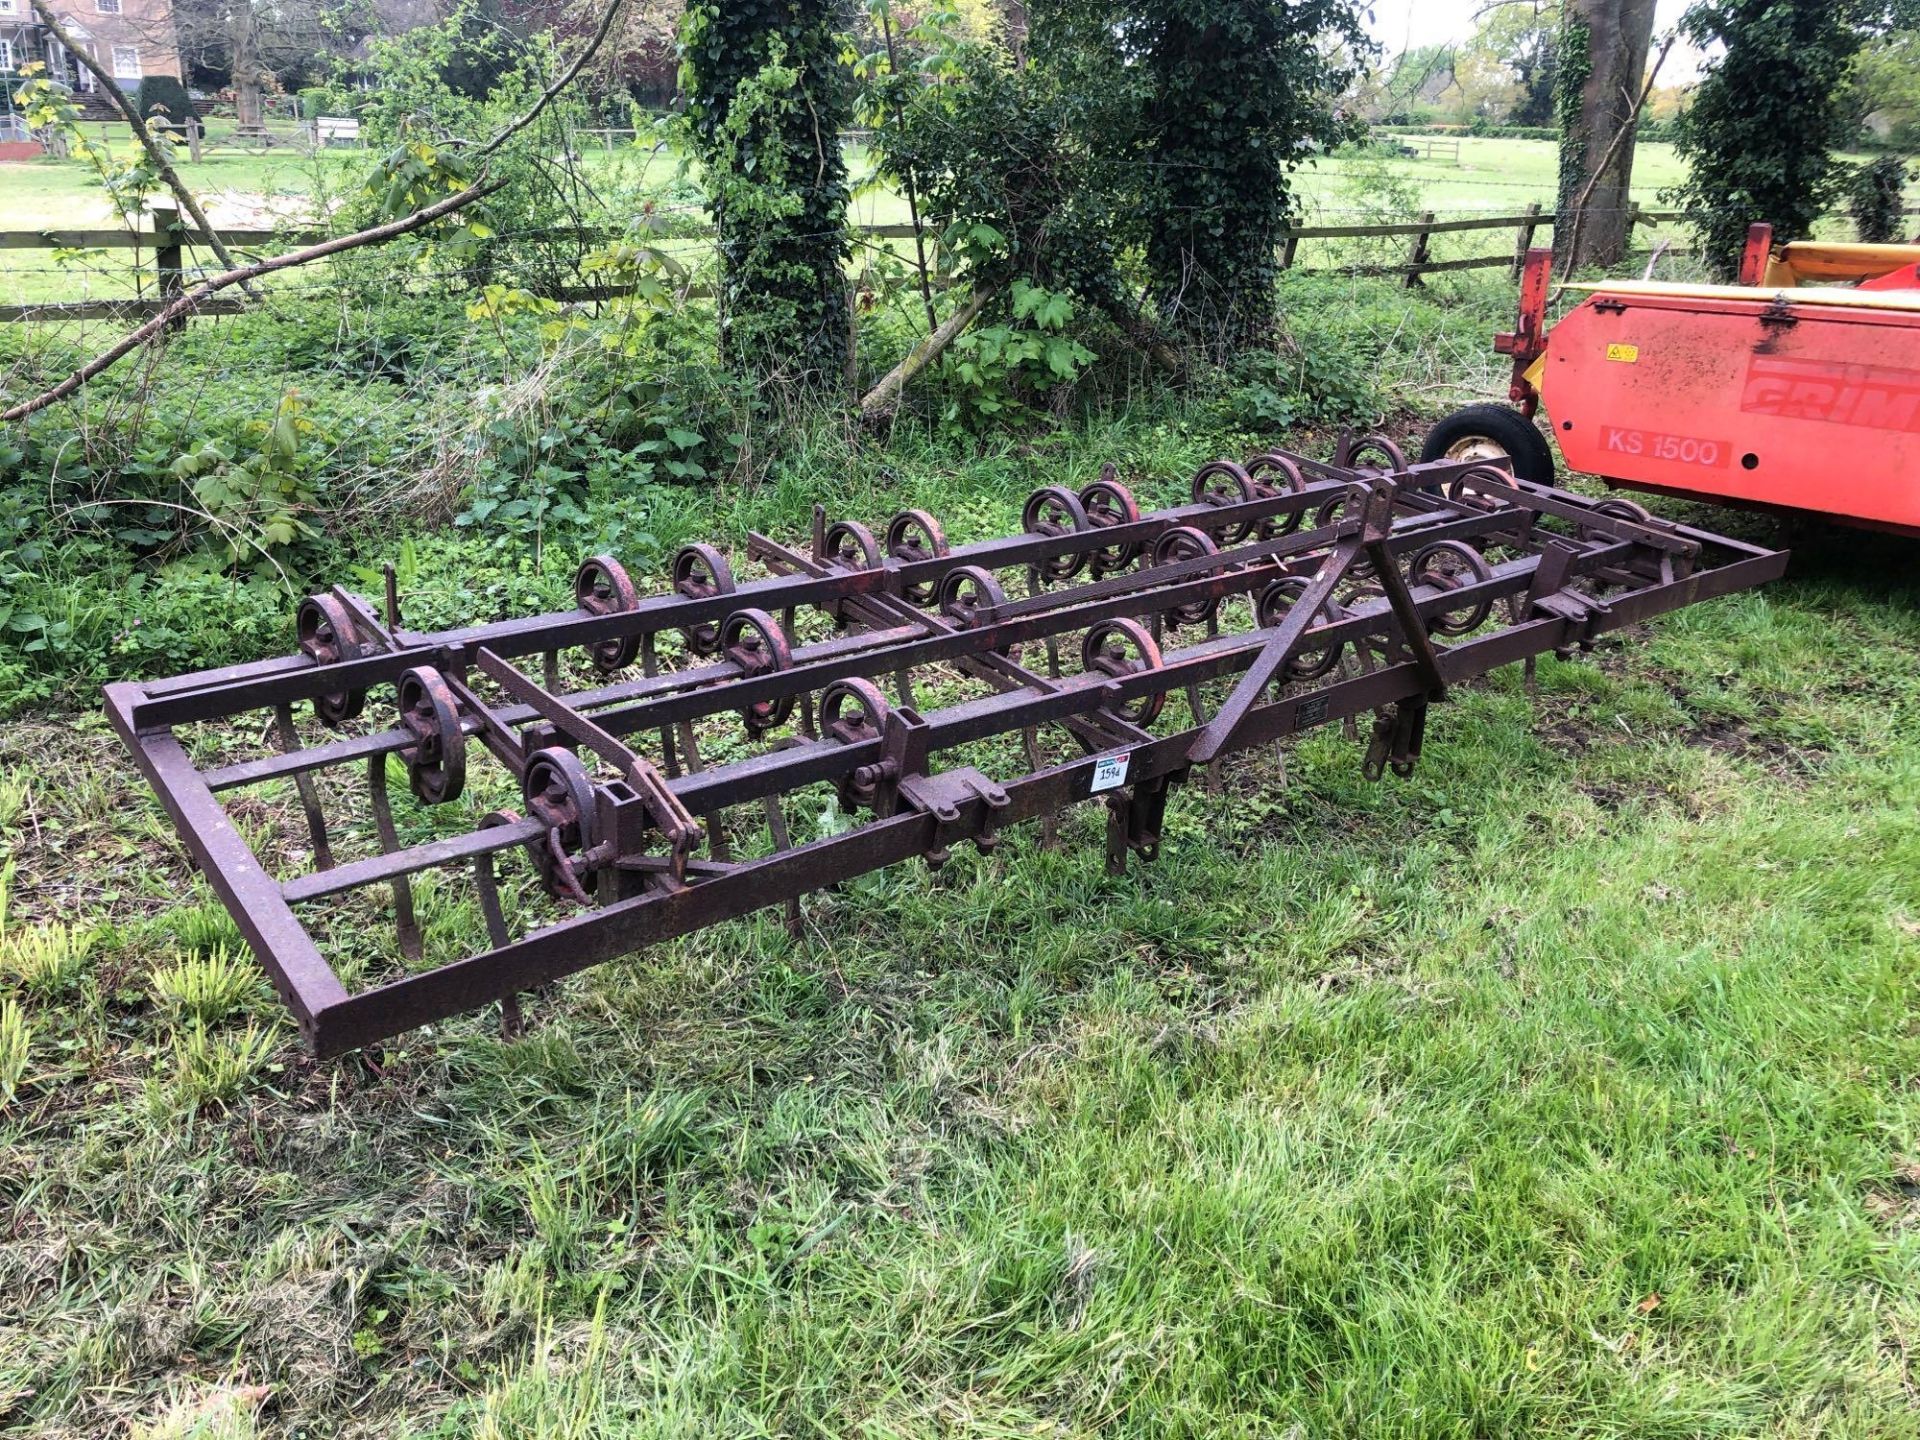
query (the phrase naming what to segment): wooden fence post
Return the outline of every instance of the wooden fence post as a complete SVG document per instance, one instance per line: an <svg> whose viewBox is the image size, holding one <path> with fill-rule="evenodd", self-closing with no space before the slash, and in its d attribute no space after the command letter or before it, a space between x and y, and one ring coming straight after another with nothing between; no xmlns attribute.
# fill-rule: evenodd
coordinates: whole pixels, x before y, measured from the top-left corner
<svg viewBox="0 0 1920 1440"><path fill-rule="evenodd" d="M1510 269L1510 278L1518 279L1523 270L1527 253L1533 245L1541 209L1538 201L1528 204L1526 216L1519 225L1516 245Z"/></svg>
<svg viewBox="0 0 1920 1440"><path fill-rule="evenodd" d="M1406 288L1419 288L1422 284L1421 269L1428 261L1430 253L1430 231L1428 227L1435 221L1435 211L1426 211L1421 214L1414 242L1409 254L1404 284Z"/></svg>
<svg viewBox="0 0 1920 1440"><path fill-rule="evenodd" d="M1289 269L1293 266L1297 252L1298 236L1294 230L1288 229L1282 244L1279 263L1279 269L1284 270Z"/></svg>
<svg viewBox="0 0 1920 1440"><path fill-rule="evenodd" d="M164 305L177 298L184 291L184 262L179 212L175 208L155 206L152 211L156 240L155 258L160 299ZM182 315L169 322L167 329L172 332L184 330L187 316Z"/></svg>

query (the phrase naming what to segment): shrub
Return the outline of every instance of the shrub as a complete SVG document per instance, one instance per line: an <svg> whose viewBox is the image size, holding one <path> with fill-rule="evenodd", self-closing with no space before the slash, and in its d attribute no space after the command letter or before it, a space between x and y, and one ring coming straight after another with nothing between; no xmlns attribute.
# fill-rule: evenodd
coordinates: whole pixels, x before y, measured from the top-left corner
<svg viewBox="0 0 1920 1440"><path fill-rule="evenodd" d="M1900 238L1904 192L1908 177L1908 164L1904 157L1888 154L1852 168L1847 177L1847 205L1862 241L1872 243L1892 243Z"/></svg>
<svg viewBox="0 0 1920 1440"><path fill-rule="evenodd" d="M154 75L143 77L139 84L135 99L136 110L143 120L152 120L157 113L170 125L183 127L196 112L186 89L180 80L171 76Z"/></svg>
<svg viewBox="0 0 1920 1440"><path fill-rule="evenodd" d="M1724 277L1735 274L1750 224L1770 222L1778 239L1788 241L1807 236L1840 187L1842 168L1833 156L1850 138L1842 87L1862 40L1862 5L1855 0L1835 4L1801 0L1705 0L1687 12L1682 29L1702 49L1723 45L1726 53L1709 63L1688 110L1675 122L1677 148L1689 166L1688 179L1668 193L1686 211L1711 266Z"/></svg>
<svg viewBox="0 0 1920 1440"><path fill-rule="evenodd" d="M1146 254L1154 298L1163 318L1192 338L1224 350L1266 338L1275 329L1277 244L1295 209L1288 176L1316 146L1329 146L1356 133L1331 103L1357 73L1351 58L1368 46L1358 15L1346 0L1309 0L1281 7L1262 0L1150 0L1137 6L1136 42L1153 80L1145 115Z"/></svg>
<svg viewBox="0 0 1920 1440"><path fill-rule="evenodd" d="M302 88L298 93L299 114L302 119L311 120L323 116L339 117L353 115L355 105L354 98L350 92L335 87L323 86Z"/></svg>

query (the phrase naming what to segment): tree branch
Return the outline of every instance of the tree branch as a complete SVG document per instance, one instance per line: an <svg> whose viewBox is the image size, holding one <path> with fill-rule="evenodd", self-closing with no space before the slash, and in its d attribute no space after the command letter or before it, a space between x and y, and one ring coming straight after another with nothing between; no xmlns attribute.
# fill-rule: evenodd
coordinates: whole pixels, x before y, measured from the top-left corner
<svg viewBox="0 0 1920 1440"><path fill-rule="evenodd" d="M528 110L498 131L479 151L479 157L483 159L495 153L507 140L532 123L573 79L604 43L625 0L609 0L598 25L586 46L559 76L545 89ZM46 0L32 0L37 9Z"/></svg>
<svg viewBox="0 0 1920 1440"><path fill-rule="evenodd" d="M932 363L981 311L1000 287L993 286L977 289L963 306L918 344L870 390L860 403L860 421L871 426L885 421L897 408L906 383Z"/></svg>
<svg viewBox="0 0 1920 1440"><path fill-rule="evenodd" d="M406 217L231 270L207 280L164 307L142 325L50 389L0 414L0 421L18 421L68 396L151 338L163 332L170 321L188 315L216 292L235 285L244 285L261 276L402 235L451 214L504 187L506 180L482 181Z"/></svg>
<svg viewBox="0 0 1920 1440"><path fill-rule="evenodd" d="M137 110L107 68L64 28L45 0L30 0L32 10L56 41L66 49L83 68L90 72L127 123L178 204L193 220L218 260L231 272L239 264L223 243L195 197L182 180Z"/></svg>

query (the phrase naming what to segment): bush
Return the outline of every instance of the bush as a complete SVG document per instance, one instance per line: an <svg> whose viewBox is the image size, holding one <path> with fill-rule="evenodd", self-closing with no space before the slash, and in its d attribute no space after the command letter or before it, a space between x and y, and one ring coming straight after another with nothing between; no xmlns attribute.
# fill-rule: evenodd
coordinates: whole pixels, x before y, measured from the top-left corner
<svg viewBox="0 0 1920 1440"><path fill-rule="evenodd" d="M1766 221L1781 242L1804 238L1841 189L1842 166L1833 154L1848 140L1851 126L1841 102L1842 86L1862 42L1861 6L1854 4L1777 3L1773 0L1713 0L1688 10L1681 28L1702 49L1723 44L1725 53L1709 62L1689 108L1676 122L1676 145L1690 169L1687 180L1666 194L1685 211L1710 265L1724 278L1736 273L1749 226Z"/></svg>
<svg viewBox="0 0 1920 1440"><path fill-rule="evenodd" d="M154 75L141 78L135 98L136 110L143 120L152 120L157 114L172 126L183 126L196 113L186 89L180 80L171 76Z"/></svg>
<svg viewBox="0 0 1920 1440"><path fill-rule="evenodd" d="M1908 176L1908 163L1902 156L1884 155L1851 169L1847 182L1847 205L1862 241L1872 243L1892 243L1900 238L1904 191Z"/></svg>
<svg viewBox="0 0 1920 1440"><path fill-rule="evenodd" d="M355 114L355 100L350 92L335 87L316 86L301 89L297 95L300 119L311 120L322 116L341 117Z"/></svg>

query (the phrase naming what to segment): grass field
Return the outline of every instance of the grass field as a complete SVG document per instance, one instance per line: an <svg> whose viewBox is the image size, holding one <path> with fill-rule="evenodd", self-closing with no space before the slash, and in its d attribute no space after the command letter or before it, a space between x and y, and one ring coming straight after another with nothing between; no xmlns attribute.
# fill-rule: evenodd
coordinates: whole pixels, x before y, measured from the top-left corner
<svg viewBox="0 0 1920 1440"><path fill-rule="evenodd" d="M1345 153L1317 157L1295 175L1301 215L1309 226L1409 221L1428 208L1444 219L1484 214L1520 214L1534 201L1551 211L1557 190L1557 147L1549 141L1461 138L1459 159L1372 159ZM355 189L373 161L367 152L349 149L304 150L289 138L285 147L256 153L213 147L199 165L181 161L183 176L202 198L215 222L251 228L296 221L311 214L317 195L339 197ZM108 200L80 161L44 161L0 165L0 211L9 230L117 225ZM64 258L42 250L0 250L0 273L19 302L96 299L132 295L141 282L151 288L151 257L117 249ZM582 148L586 173L597 185L612 182L622 193L663 194L673 183L675 164L650 148L625 143L609 153L591 142ZM1308 267L1404 260L1409 241L1393 238L1366 242L1308 241L1300 249L1297 263ZM1660 192L1683 177L1684 169L1669 144L1649 142L1637 147L1634 199L1646 209L1662 208ZM1431 253L1436 260L1511 253L1511 230L1435 236ZM853 220L868 225L905 223L910 217L904 198L889 188L867 186L854 199ZM1641 228L1635 243L1687 248L1684 228L1669 224ZM849 164L857 180L871 164L862 146L849 147ZM681 244L682 258L695 263L706 253L696 243ZM95 126L110 148L127 144ZM1852 236L1849 224L1836 219L1836 235ZM1550 226L1537 232L1542 244L1551 237ZM1668 263L1686 266L1683 252Z"/></svg>
<svg viewBox="0 0 1920 1440"><path fill-rule="evenodd" d="M373 1053L312 1062L88 698L0 727L0 1435L78 1437L789 1437L1920 1437L1920 746L1920 574L1912 541L1800 535L1788 580L1628 631L1589 658L1494 674L1435 710L1418 774L1371 786L1338 729L1229 762L1220 793L1177 792L1160 863L1106 876L1099 813L1076 813L1053 850L1021 830L990 858L960 851L937 876L918 863L810 900L800 940L768 913L586 972L529 1003L530 1032L507 1043L485 1013L441 1023ZM1108 409L974 445L904 422L884 446L809 432L757 484L637 489L626 520L658 541L804 535L813 501L866 521L925 505L962 541L1013 528L1033 486L1087 481L1110 459L1146 503L1171 503L1198 462L1266 440L1326 454L1331 433L1249 436L1211 393L1170 398L1119 387ZM1288 277L1300 334L1361 327L1403 437L1441 406L1505 387L1486 338L1509 302L1499 272L1429 286ZM576 555L451 529L362 538L354 558L417 561L413 623L473 617L505 574L519 595L563 593ZM215 580L184 643L281 653L285 635L251 630L260 602ZM283 788L237 808L237 823L268 852L305 843L296 795ZM1549 167L1467 141L1465 175L1551 185ZM0 168L0 187L45 185L51 206L89 198L38 166ZM429 923L472 927L474 916L423 885ZM1688 519L1766 538L1769 522L1691 509ZM235 159L232 192L265 193L272 172ZM152 622L134 600L108 630ZM287 384L360 384L313 369Z"/></svg>
<svg viewBox="0 0 1920 1440"><path fill-rule="evenodd" d="M1420 208L1431 208L1444 218L1483 213L1519 214L1533 201L1551 210L1556 190L1557 147L1548 142L1499 139L1464 139L1458 164L1440 160L1363 161L1347 155L1320 157L1297 174L1302 215L1310 225L1412 219ZM313 155L291 145L261 154L214 148L198 166L182 161L183 177L203 198L215 223L257 227L308 214L315 193L338 195L352 189L372 163L366 152L333 148ZM80 161L38 161L0 166L0 212L9 230L115 225L111 205ZM21 300L89 299L132 294L135 278L131 251L117 250L62 260L43 250L0 250L0 269ZM663 190L672 182L674 163L630 144L610 154L590 145L582 152L589 177L612 180L640 193ZM1658 208L1658 191L1682 175L1669 144L1640 146L1634 195L1646 208ZM1310 241L1300 252L1301 265L1402 258L1409 242L1399 238L1359 247ZM868 187L854 200L856 224L898 224L910 218L904 199L889 189ZM1510 231L1438 236L1435 258L1511 253ZM850 166L858 178L870 163L857 145L850 150ZM1679 230L1669 227L1641 236L1679 239Z"/></svg>
<svg viewBox="0 0 1920 1440"><path fill-rule="evenodd" d="M1536 698L1506 671L1438 712L1417 777L1369 787L1337 731L1297 744L1283 784L1268 757L1235 762L1222 797L1180 793L1161 864L1107 879L1091 814L1047 852L1029 834L931 877L920 865L811 901L798 944L768 915L589 972L539 1001L531 1035L503 1044L478 1015L327 1065L303 1059L235 937L93 714L55 715L0 730L0 826L12 868L0 980L30 1030L20 1091L0 1117L0 1431L53 1436L120 1434L134 1420L167 1435L1299 1435L1888 1436L1920 1433L1909 1347L1920 1334L1920 1040L1913 1001L1920 963L1920 602L1909 546L1823 540L1785 584L1675 615L1579 663L1543 662ZM661 525L798 534L816 492L860 515L926 503L972 534L1012 522L1030 485L1085 477L1108 455L1157 502L1214 438L1174 419L1124 416L973 461L911 443L693 509ZM298 809L275 795L242 823L293 844Z"/></svg>

